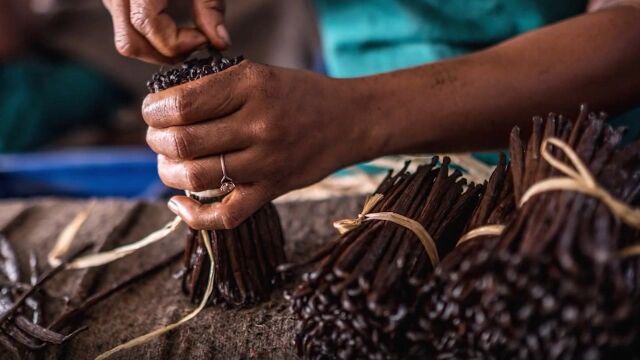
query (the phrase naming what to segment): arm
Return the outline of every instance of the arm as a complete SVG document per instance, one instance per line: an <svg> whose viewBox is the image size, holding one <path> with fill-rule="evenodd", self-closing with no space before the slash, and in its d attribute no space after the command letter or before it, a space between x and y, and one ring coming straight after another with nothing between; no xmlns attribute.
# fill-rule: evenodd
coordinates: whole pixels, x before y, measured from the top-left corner
<svg viewBox="0 0 640 360"><path fill-rule="evenodd" d="M223 72L148 96L143 105L143 115L149 127L147 142L159 154L159 173L164 183L175 188L199 191L217 187L222 176L218 156L224 153L229 174L236 182L237 188L220 203L202 205L186 197L174 197L169 206L193 228L229 228L237 225L267 201L293 189L313 183L340 167L384 155L418 151L462 151L497 148L505 145L512 126L528 124L532 114L550 111L573 112L579 102L588 101L601 108L622 110L640 101L640 8L619 5L577 17L518 37L478 53L411 69L359 79L331 79L315 74L260 65L246 61Z"/></svg>
<svg viewBox="0 0 640 360"><path fill-rule="evenodd" d="M370 95L379 106L373 115L374 129L380 129L371 137L382 139L377 155L416 151L439 152L495 149L506 145L509 130L516 124L527 130L531 115L550 111L569 114L575 113L578 104L587 101L594 107L614 111L624 110L635 104L640 104L640 6L614 6L561 22L520 36L475 54L413 69L378 76L361 80L368 86L377 90ZM392 127L388 125L390 119L394 119Z"/></svg>

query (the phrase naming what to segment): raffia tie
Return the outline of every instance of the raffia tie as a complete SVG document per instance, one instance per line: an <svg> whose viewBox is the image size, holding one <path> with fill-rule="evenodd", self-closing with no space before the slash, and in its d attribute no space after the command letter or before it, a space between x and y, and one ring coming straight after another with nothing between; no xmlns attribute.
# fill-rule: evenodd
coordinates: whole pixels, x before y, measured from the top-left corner
<svg viewBox="0 0 640 360"><path fill-rule="evenodd" d="M640 209L631 207L627 204L615 198L597 183L588 169L575 152L568 144L557 138L553 137L544 140L541 146L541 156L553 167L568 176L564 177L551 177L535 184L528 189L523 196L520 202L521 207L530 199L534 196L546 192L560 190L572 191L582 193L593 197L599 200L607 206L611 212L623 222L628 225L635 228L640 229ZM562 162L551 154L548 148L549 143L556 146L565 154L570 161L573 168Z"/></svg>
<svg viewBox="0 0 640 360"><path fill-rule="evenodd" d="M418 238L422 244L434 268L439 262L439 257L435 243L433 239L422 225L418 222L412 219L393 212L387 212L369 213L383 198L383 194L374 194L366 199L365 203L361 212L356 218L339 220L334 222L333 226L337 229L340 234L345 234L357 228L367 221L376 220L389 221L399 225L413 232Z"/></svg>
<svg viewBox="0 0 640 360"><path fill-rule="evenodd" d="M522 197L519 206L523 205L534 196L551 191L572 191L582 193L595 198L605 204L616 217L629 226L640 229L640 209L632 207L614 197L597 183L588 168L569 145L556 137L549 137L542 142L540 151L543 158L555 169L566 175L547 178L529 187ZM467 233L459 240L458 244L476 237L484 235L499 235L505 227L499 229L497 224L492 230L490 226L477 228ZM571 167L552 155L548 148L550 144L556 146L569 159ZM619 254L624 257L640 255L640 245L633 245L620 250Z"/></svg>
<svg viewBox="0 0 640 360"><path fill-rule="evenodd" d="M204 296L197 307L179 320L171 324L163 326L146 334L136 337L97 356L95 360L104 360L121 351L139 346L149 342L159 336L175 329L194 318L204 309L214 290L215 270L215 262L209 233L202 229L200 233L211 263L207 285ZM181 218L176 216L173 220L154 232L135 242L105 252L87 255L79 258L67 265L66 270L86 269L105 265L132 254L165 238L177 228L181 222ZM48 260L52 267L60 263L60 257L67 253L80 228L87 219L95 204L93 201L88 207L79 213L63 231L58 238L55 245L48 255ZM185 192L187 196L191 196L189 192Z"/></svg>
<svg viewBox="0 0 640 360"><path fill-rule="evenodd" d="M456 247L463 243L475 238L483 236L497 236L501 234L505 229L505 225L496 224L494 225L488 225L475 228L464 234L457 242Z"/></svg>

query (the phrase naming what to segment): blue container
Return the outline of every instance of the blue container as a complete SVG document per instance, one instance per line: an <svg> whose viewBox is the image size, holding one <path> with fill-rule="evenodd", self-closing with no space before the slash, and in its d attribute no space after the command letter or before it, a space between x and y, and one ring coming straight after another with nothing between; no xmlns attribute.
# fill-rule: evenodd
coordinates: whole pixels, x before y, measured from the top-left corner
<svg viewBox="0 0 640 360"><path fill-rule="evenodd" d="M172 192L162 184L157 174L157 156L147 148L139 147L121 147L117 148L79 149L34 153L0 155L0 198L42 196L89 197L121 197L155 199L166 196Z"/></svg>

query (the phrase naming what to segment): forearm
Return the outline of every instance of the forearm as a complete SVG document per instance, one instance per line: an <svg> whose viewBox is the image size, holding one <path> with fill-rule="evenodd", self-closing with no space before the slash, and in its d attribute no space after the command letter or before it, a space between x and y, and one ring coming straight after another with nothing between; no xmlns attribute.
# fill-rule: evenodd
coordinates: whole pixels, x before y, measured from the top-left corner
<svg viewBox="0 0 640 360"><path fill-rule="evenodd" d="M618 7L585 15L528 33L478 53L416 68L362 79L346 80L369 110L361 112L367 119L357 119L368 124L367 137L375 142L373 156L420 151L433 152L483 150L500 148L506 145L508 132L516 124L526 129L532 115L551 111L574 115L580 102L587 102L594 108L615 112L640 103L640 7Z"/></svg>

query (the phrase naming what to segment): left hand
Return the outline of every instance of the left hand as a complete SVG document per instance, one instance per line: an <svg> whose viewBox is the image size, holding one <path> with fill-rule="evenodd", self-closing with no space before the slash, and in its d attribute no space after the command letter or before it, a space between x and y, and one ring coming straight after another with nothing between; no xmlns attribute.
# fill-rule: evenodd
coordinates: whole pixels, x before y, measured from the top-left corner
<svg viewBox="0 0 640 360"><path fill-rule="evenodd" d="M376 155L370 145L369 127L357 123L368 106L358 99L366 99L355 88L358 80L338 80L303 71L282 69L244 61L239 64L219 73L147 96L143 105L143 116L148 126L147 142L158 155L158 168L161 179L168 186L184 190L199 191L218 188L222 177L219 155L224 154L227 173L236 184L236 189L218 203L204 205L185 196L173 197L168 206L194 229L215 229L236 227L265 203L288 191L311 184L340 168Z"/></svg>

